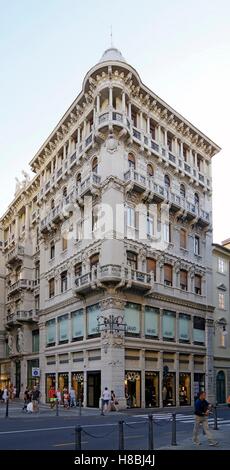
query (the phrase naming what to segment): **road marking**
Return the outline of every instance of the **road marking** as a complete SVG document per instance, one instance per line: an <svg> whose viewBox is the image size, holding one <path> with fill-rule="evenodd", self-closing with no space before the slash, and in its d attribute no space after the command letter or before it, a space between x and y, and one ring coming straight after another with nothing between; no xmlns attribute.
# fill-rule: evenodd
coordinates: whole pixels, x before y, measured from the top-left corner
<svg viewBox="0 0 230 470"><path fill-rule="evenodd" d="M135 436L128 436L126 437L125 435L125 440L139 438L146 437L143 435L135 435L137 436L133 435Z"/></svg>
<svg viewBox="0 0 230 470"><path fill-rule="evenodd" d="M74 445L77 443L73 442L69 442L71 443L64 443L58 444L54 444L53 447L58 447L65 446ZM86 444L89 442L87 441L82 441L82 444Z"/></svg>

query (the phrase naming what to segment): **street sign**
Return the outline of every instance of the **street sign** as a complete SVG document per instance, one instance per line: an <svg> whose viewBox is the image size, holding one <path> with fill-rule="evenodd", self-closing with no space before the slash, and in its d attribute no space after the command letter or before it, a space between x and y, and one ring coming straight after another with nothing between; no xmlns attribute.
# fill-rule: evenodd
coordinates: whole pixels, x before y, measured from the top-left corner
<svg viewBox="0 0 230 470"><path fill-rule="evenodd" d="M36 367L33 367L32 370L32 377L40 377L40 368Z"/></svg>

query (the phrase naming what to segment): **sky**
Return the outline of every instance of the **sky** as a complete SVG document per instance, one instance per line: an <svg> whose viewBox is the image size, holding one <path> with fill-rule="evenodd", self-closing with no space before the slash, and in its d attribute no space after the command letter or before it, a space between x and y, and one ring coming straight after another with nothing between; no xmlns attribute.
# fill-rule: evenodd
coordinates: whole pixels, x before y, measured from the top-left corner
<svg viewBox="0 0 230 470"><path fill-rule="evenodd" d="M154 0L83 0L0 0L0 214L3 214L15 193L15 177L22 179L21 170L29 171L29 162L82 88L82 81L88 70L98 62L104 50L110 46L110 24L113 30L113 42L127 60L139 72L142 82L197 127L222 148L221 152L213 158L213 241L219 243L230 236L230 221L228 205L230 198L230 170L229 155L230 123L229 115L230 101L230 0L165 0L161 2Z"/></svg>

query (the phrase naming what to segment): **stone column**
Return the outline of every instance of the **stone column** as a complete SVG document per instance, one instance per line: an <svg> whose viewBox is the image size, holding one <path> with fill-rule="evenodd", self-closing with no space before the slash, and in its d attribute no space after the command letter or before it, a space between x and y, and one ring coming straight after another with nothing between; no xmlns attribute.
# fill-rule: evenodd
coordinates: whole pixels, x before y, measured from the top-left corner
<svg viewBox="0 0 230 470"><path fill-rule="evenodd" d="M46 342L46 333L45 322L40 322L39 325L39 358L40 378L40 386L41 398L41 402L44 403L46 402L46 397L45 390L46 386L45 382L46 376L46 360L45 356Z"/></svg>
<svg viewBox="0 0 230 470"><path fill-rule="evenodd" d="M178 407L180 405L179 396L179 354L177 351L175 354L174 362L175 366L176 378L176 392L175 390L176 396L176 406Z"/></svg>
<svg viewBox="0 0 230 470"><path fill-rule="evenodd" d="M28 238L30 231L30 210L28 202L25 206L25 237Z"/></svg>
<svg viewBox="0 0 230 470"><path fill-rule="evenodd" d="M193 406L194 392L194 355L192 352L189 357L189 371L191 374L191 387L190 385L191 391L191 406Z"/></svg>
<svg viewBox="0 0 230 470"><path fill-rule="evenodd" d="M179 313L177 310L176 315L176 319L175 317L176 324L175 335L175 339L176 343L179 343Z"/></svg>
<svg viewBox="0 0 230 470"><path fill-rule="evenodd" d="M125 97L125 93L126 92L122 91L122 111L124 114L126 110Z"/></svg>
<svg viewBox="0 0 230 470"><path fill-rule="evenodd" d="M100 113L100 94L98 94L96 98L96 109L97 113Z"/></svg>
<svg viewBox="0 0 230 470"><path fill-rule="evenodd" d="M160 408L163 408L162 387L163 389L163 350L159 351L158 361L159 369L159 404Z"/></svg>
<svg viewBox="0 0 230 470"><path fill-rule="evenodd" d="M107 386L109 390L114 390L116 396L119 402L119 408L122 409L126 408L126 402L124 390L125 355L125 340L124 333L121 328L118 332L114 327L113 332L101 332L101 391ZM110 297L101 301L101 314L108 318L112 316L115 318L123 316L124 308L124 302L116 298Z"/></svg>
<svg viewBox="0 0 230 470"><path fill-rule="evenodd" d="M158 143L161 144L161 127L162 126L158 125Z"/></svg>
<svg viewBox="0 0 230 470"><path fill-rule="evenodd" d="M113 89L111 85L109 88L109 107L112 108L113 106Z"/></svg>
<svg viewBox="0 0 230 470"><path fill-rule="evenodd" d="M206 353L205 362L206 360L205 369L205 380L206 386L207 400L212 403L216 402L215 401L214 388L214 383L213 379L214 375L214 369L213 348L213 330L214 326L213 319L209 318L206 321L206 328L205 332L206 338Z"/></svg>
<svg viewBox="0 0 230 470"><path fill-rule="evenodd" d="M128 116L131 121L132 107L131 102L129 102L128 105Z"/></svg>
<svg viewBox="0 0 230 470"><path fill-rule="evenodd" d="M15 243L19 242L18 241L19 235L19 218L18 213L15 217Z"/></svg>
<svg viewBox="0 0 230 470"><path fill-rule="evenodd" d="M145 408L145 349L141 349L140 352L140 358L141 376L141 408Z"/></svg>
<svg viewBox="0 0 230 470"><path fill-rule="evenodd" d="M182 159L183 157L183 142L180 142L180 155Z"/></svg>
<svg viewBox="0 0 230 470"><path fill-rule="evenodd" d="M79 145L81 138L81 132L80 125L77 130L77 142Z"/></svg>
<svg viewBox="0 0 230 470"><path fill-rule="evenodd" d="M150 118L151 117L147 116L147 132L148 136L150 133Z"/></svg>
<svg viewBox="0 0 230 470"><path fill-rule="evenodd" d="M84 305L83 310L83 336L84 334L83 340L86 341L87 337L87 319L86 308Z"/></svg>
<svg viewBox="0 0 230 470"><path fill-rule="evenodd" d="M160 317L159 321L160 319L159 326L159 341L163 341L163 310L164 309L160 308Z"/></svg>

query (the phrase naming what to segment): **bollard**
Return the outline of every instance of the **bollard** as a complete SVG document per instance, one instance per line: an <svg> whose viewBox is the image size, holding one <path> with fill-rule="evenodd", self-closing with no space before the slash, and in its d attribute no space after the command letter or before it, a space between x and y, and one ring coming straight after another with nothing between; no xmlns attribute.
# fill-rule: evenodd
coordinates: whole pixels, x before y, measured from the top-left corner
<svg viewBox="0 0 230 470"><path fill-rule="evenodd" d="M119 428L119 450L124 450L124 427L123 429L124 420L123 422L122 420L118 422Z"/></svg>
<svg viewBox="0 0 230 470"><path fill-rule="evenodd" d="M154 415L150 414L148 416L149 427L148 442L148 450L154 450L154 446L153 431L153 416Z"/></svg>
<svg viewBox="0 0 230 470"><path fill-rule="evenodd" d="M79 401L79 416L81 416L82 412L82 408L81 410L82 406L82 403L80 398Z"/></svg>
<svg viewBox="0 0 230 470"><path fill-rule="evenodd" d="M82 427L80 426L76 426L75 431L75 450L81 450L81 435Z"/></svg>
<svg viewBox="0 0 230 470"><path fill-rule="evenodd" d="M104 415L104 410L103 412L104 408L104 401L102 397L101 399L101 415Z"/></svg>
<svg viewBox="0 0 230 470"><path fill-rule="evenodd" d="M59 416L59 403L57 398L56 401L56 416Z"/></svg>
<svg viewBox="0 0 230 470"><path fill-rule="evenodd" d="M172 439L171 444L172 446L176 446L177 445L176 438L176 413L172 413Z"/></svg>
<svg viewBox="0 0 230 470"><path fill-rule="evenodd" d="M219 430L218 425L217 410L217 405L214 405L214 428L212 429L217 430Z"/></svg>
<svg viewBox="0 0 230 470"><path fill-rule="evenodd" d="M9 398L7 398L6 403L6 407L5 418L7 418L9 414Z"/></svg>

